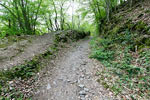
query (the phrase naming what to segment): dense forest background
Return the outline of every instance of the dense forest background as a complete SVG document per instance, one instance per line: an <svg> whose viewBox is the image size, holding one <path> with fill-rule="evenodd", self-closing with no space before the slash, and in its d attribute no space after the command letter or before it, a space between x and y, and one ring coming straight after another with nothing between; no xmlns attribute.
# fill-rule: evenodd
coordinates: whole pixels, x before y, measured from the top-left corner
<svg viewBox="0 0 150 100"><path fill-rule="evenodd" d="M0 19L1 23L0 28L1 37L3 37L9 35L33 34L39 34L48 32L53 31L71 29L75 29L79 28L88 29L91 27L90 29L94 31L95 26L97 25L98 30L100 31L102 27L101 26L105 20L109 21L111 16L112 11L116 11L118 9L117 6L124 3L125 1L129 3L131 7L133 3L134 5L135 0L128 0L130 1L122 0L2 0L4 1L0 1L0 15L1 13Z"/></svg>

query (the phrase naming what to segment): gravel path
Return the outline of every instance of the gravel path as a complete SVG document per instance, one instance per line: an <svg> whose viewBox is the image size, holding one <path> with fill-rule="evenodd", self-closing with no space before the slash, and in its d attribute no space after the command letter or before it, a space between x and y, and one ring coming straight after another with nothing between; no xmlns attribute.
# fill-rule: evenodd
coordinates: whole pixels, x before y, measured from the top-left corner
<svg viewBox="0 0 150 100"><path fill-rule="evenodd" d="M54 65L54 67L53 71L49 71L51 75L46 76L48 77L44 77L44 80L40 83L42 84L40 88L38 89L33 97L33 100L116 100L114 99L113 98L112 93L106 90L96 81L97 79L96 75L95 77L96 67L97 65L88 57L89 55L89 40L87 39L85 39L78 42L74 45L73 45L71 49L61 53L61 56L57 57L59 58L52 61ZM49 67L53 66L50 63Z"/></svg>

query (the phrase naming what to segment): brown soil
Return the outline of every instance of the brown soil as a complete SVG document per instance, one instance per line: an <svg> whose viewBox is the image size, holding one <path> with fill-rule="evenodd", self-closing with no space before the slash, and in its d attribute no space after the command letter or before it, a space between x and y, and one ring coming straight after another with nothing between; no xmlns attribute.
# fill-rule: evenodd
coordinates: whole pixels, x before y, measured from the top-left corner
<svg viewBox="0 0 150 100"><path fill-rule="evenodd" d="M24 37L24 39L17 42L11 43L13 44L3 48L0 48L0 69L5 69L5 70L14 66L25 63L25 61L29 61L30 60L35 56L40 54L46 52L47 48L53 43L52 38L52 34L44 34L46 35L38 36L32 36Z"/></svg>

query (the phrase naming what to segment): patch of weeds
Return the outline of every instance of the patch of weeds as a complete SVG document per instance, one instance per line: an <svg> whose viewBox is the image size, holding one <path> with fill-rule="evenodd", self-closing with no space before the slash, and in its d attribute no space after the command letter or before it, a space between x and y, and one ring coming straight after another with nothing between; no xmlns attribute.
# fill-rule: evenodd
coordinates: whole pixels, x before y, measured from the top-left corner
<svg viewBox="0 0 150 100"><path fill-rule="evenodd" d="M38 59L35 59L29 62L25 65L22 65L14 67L12 69L0 71L0 95L4 97L2 97L3 99L4 100L11 100L9 99L21 100L22 97L23 99L23 94L19 91L14 89L10 89L9 82L13 80L19 79L24 80L26 80L30 78L36 74L38 71L39 73L40 67Z"/></svg>
<svg viewBox="0 0 150 100"><path fill-rule="evenodd" d="M95 38L95 39L91 41L91 44L92 52L90 57L99 60L104 66L102 70L101 68L102 71L96 73L97 76L100 76L100 79L97 81L100 82L105 86L103 87L108 88L112 91L117 95L124 95L125 94L132 99L137 99L139 96L141 99L144 98L149 99L150 95L150 50L144 50L141 52L137 52L139 51L132 50L134 46L135 45L133 40L134 36L127 30L122 33L124 34L118 34L118 36L116 36L109 38ZM106 76L110 76L111 77L106 77Z"/></svg>
<svg viewBox="0 0 150 100"><path fill-rule="evenodd" d="M104 87L104 88L108 89L109 87L109 86L106 82L102 82L102 84Z"/></svg>
<svg viewBox="0 0 150 100"><path fill-rule="evenodd" d="M105 60L109 60L113 59L114 52L112 51L105 51L102 47L101 49L93 51L91 55L91 58L95 58L101 61Z"/></svg>
<svg viewBox="0 0 150 100"><path fill-rule="evenodd" d="M144 13L150 13L150 10L148 9L144 11L146 12Z"/></svg>
<svg viewBox="0 0 150 100"><path fill-rule="evenodd" d="M110 51L109 49L111 42L110 40L101 39L97 39L96 42L91 42L91 46L92 45L96 48L94 48L92 53L90 57L90 58L94 58L100 60L100 61L111 60L114 58L114 51ZM97 46L99 47L96 47Z"/></svg>
<svg viewBox="0 0 150 100"><path fill-rule="evenodd" d="M134 43L133 39L133 35L132 34L129 30L125 30L125 31L119 34L115 35L112 37L113 41L113 43L116 43L124 45L129 44L130 44L130 45Z"/></svg>
<svg viewBox="0 0 150 100"><path fill-rule="evenodd" d="M121 93L122 90L123 89L115 85L114 84L111 88L112 92L113 90L116 96L117 95L120 93Z"/></svg>

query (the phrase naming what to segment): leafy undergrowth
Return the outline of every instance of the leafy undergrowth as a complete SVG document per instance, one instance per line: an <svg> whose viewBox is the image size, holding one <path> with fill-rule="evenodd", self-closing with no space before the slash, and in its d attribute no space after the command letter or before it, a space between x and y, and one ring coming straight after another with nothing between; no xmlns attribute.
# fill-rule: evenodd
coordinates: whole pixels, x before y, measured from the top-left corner
<svg viewBox="0 0 150 100"><path fill-rule="evenodd" d="M131 8L127 7L122 7L122 10L120 10L115 14L112 17L110 22L105 24L103 32L100 37L95 38L91 41L91 45L92 49L91 58L94 58L98 60L104 65L96 74L100 77L98 81L102 84L103 84L105 88L109 89L115 93L116 95L121 96L123 100L149 100L150 98L150 37L150 26L148 22L149 22L148 18L150 17L146 16L150 14L149 10L146 9L150 7L145 3L149 1L143 1L145 2L136 3L138 4Z"/></svg>
<svg viewBox="0 0 150 100"><path fill-rule="evenodd" d="M105 66L97 72L97 75L100 77L98 81L102 84L104 85L104 87L108 89L108 88L112 91L117 95L119 95L125 100L130 99L135 100L139 99L141 100L145 100L150 99L150 59L150 49L148 49L144 51L139 52L137 51L132 52L133 46L134 45L130 45L132 41L131 40L131 39L124 34L125 35L121 38L112 39L107 39L97 38L92 41L91 44L93 50L92 51L91 58L95 58L102 62L102 64ZM131 38L133 37L130 34ZM122 40L123 38L123 42Z"/></svg>
<svg viewBox="0 0 150 100"><path fill-rule="evenodd" d="M65 47L65 43L61 43L64 42L68 42L68 39L70 40L73 38L76 40L84 38L87 35L85 34L84 33L84 37L81 32L76 32L76 33L75 37L73 37L64 36L62 32L59 36L58 34L55 36L54 44L43 54L39 54L41 55L35 57L30 61L25 64L13 67L13 68L6 70L1 70L0 73L0 100L30 100L32 96L33 93L32 93L37 87L36 79L37 81L38 79L38 73L45 67L45 63L44 60L47 61L46 59L54 59L57 53L61 48ZM67 39L66 41L60 41L63 39ZM70 34L69 32L68 34ZM59 40L58 38L59 37Z"/></svg>

